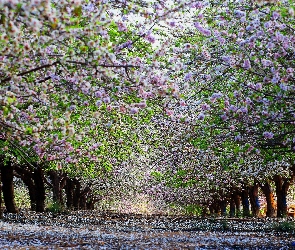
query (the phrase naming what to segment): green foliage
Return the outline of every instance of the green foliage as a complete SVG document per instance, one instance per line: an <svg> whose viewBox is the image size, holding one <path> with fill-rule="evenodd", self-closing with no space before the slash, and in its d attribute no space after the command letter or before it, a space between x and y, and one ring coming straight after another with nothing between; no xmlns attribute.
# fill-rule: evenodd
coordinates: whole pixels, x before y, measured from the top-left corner
<svg viewBox="0 0 295 250"><path fill-rule="evenodd" d="M57 202L52 202L48 204L47 209L50 213L51 212L55 214L58 213L65 212L65 209L63 205Z"/></svg>
<svg viewBox="0 0 295 250"><path fill-rule="evenodd" d="M200 205L194 204L190 204L188 205L184 208L185 210L185 214L192 216L201 216L202 214L202 207Z"/></svg>
<svg viewBox="0 0 295 250"><path fill-rule="evenodd" d="M153 176L154 177L156 181L161 181L163 179L164 175L161 173L157 171L153 171L152 173L151 171L151 176Z"/></svg>
<svg viewBox="0 0 295 250"><path fill-rule="evenodd" d="M26 188L23 186L17 185L14 190L14 199L17 207L20 208L30 208L30 200L27 188Z"/></svg>
<svg viewBox="0 0 295 250"><path fill-rule="evenodd" d="M284 221L280 222L274 223L273 228L274 230L284 232L293 232L294 234L295 228L295 222L293 221Z"/></svg>
<svg viewBox="0 0 295 250"><path fill-rule="evenodd" d="M228 220L222 220L220 224L221 224L221 229L224 231L226 231L230 229L230 224L229 226Z"/></svg>

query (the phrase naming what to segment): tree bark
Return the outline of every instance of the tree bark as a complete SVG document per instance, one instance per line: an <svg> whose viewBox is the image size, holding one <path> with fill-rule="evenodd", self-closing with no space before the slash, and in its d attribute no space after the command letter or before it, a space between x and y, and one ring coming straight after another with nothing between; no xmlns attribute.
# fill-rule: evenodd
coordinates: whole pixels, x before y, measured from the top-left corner
<svg viewBox="0 0 295 250"><path fill-rule="evenodd" d="M275 197L272 189L269 182L268 181L261 185L260 183L260 186L266 198L267 203L267 207L266 216L269 217L275 217L275 209L276 211L275 202Z"/></svg>
<svg viewBox="0 0 295 250"><path fill-rule="evenodd" d="M202 217L207 217L208 213L207 215L208 211L208 204L203 204L202 207Z"/></svg>
<svg viewBox="0 0 295 250"><path fill-rule="evenodd" d="M85 210L87 209L87 200L88 196L91 191L91 190L89 186L86 186L80 194L80 205L79 203L80 209Z"/></svg>
<svg viewBox="0 0 295 250"><path fill-rule="evenodd" d="M232 193L230 200L230 217L235 217L236 212L236 208L234 196Z"/></svg>
<svg viewBox="0 0 295 250"><path fill-rule="evenodd" d="M235 209L236 207L235 211L236 209L236 216L239 217L240 215L241 207L241 203L240 196L236 193L235 192L233 196L234 196Z"/></svg>
<svg viewBox="0 0 295 250"><path fill-rule="evenodd" d="M214 207L214 211L215 215L219 215L220 211L219 201L217 200L215 200Z"/></svg>
<svg viewBox="0 0 295 250"><path fill-rule="evenodd" d="M99 197L95 197L94 195L90 195L89 199L88 197L87 205L87 209L90 210L94 210L95 206L95 204L101 200L101 198Z"/></svg>
<svg viewBox="0 0 295 250"><path fill-rule="evenodd" d="M75 210L81 209L80 208L80 190L81 186L79 180L75 179L73 180L75 184L74 192L73 203L73 205Z"/></svg>
<svg viewBox="0 0 295 250"><path fill-rule="evenodd" d="M210 204L209 207L210 216L212 216L214 213L214 208L212 204Z"/></svg>
<svg viewBox="0 0 295 250"><path fill-rule="evenodd" d="M87 209L86 198L83 194L80 198L80 200L79 204L80 202L79 206L81 210L86 210Z"/></svg>
<svg viewBox="0 0 295 250"><path fill-rule="evenodd" d="M49 172L49 176L51 180L52 184L53 200L53 202L55 202L61 205L63 205L63 201L62 190L65 184L65 182L66 180L64 175L57 172L57 171L52 170L50 171Z"/></svg>
<svg viewBox="0 0 295 250"><path fill-rule="evenodd" d="M251 206L252 216L254 217L258 217L259 215L260 208L258 192L258 184L253 185L255 186L250 187L249 191L249 195Z"/></svg>
<svg viewBox="0 0 295 250"><path fill-rule="evenodd" d="M215 198L209 206L210 215L218 215L220 211L220 207L219 200L218 200Z"/></svg>
<svg viewBox="0 0 295 250"><path fill-rule="evenodd" d="M36 211L36 193L37 191L34 183L32 179L32 174L28 172L27 172L22 179L25 184L27 187L29 192L30 202L31 209L32 211Z"/></svg>
<svg viewBox="0 0 295 250"><path fill-rule="evenodd" d="M279 217L281 218L286 216L287 214L287 194L290 184L290 180L287 180L287 179L277 175L274 177L274 181L276 186L277 206L277 217Z"/></svg>
<svg viewBox="0 0 295 250"><path fill-rule="evenodd" d="M248 188L244 188L241 193L242 204L243 208L243 216L245 217L249 217L250 215L249 199L249 192Z"/></svg>
<svg viewBox="0 0 295 250"><path fill-rule="evenodd" d="M8 213L18 213L18 208L17 210L16 205L14 199L14 195L13 176L13 167L10 161L8 161L5 165L4 162L0 162L1 166L1 171L3 187L2 187L5 205Z"/></svg>
<svg viewBox="0 0 295 250"><path fill-rule="evenodd" d="M33 178L36 190L36 212L44 212L45 210L45 202L46 196L44 180L44 175L43 171L41 167L36 165L36 168L34 169Z"/></svg>
<svg viewBox="0 0 295 250"><path fill-rule="evenodd" d="M74 205L74 190L75 186L73 182L69 177L66 182L65 188L66 196L66 200L67 198L66 204L68 209L72 209Z"/></svg>
<svg viewBox="0 0 295 250"><path fill-rule="evenodd" d="M227 203L226 199L224 199L220 201L221 216L226 216L226 209Z"/></svg>

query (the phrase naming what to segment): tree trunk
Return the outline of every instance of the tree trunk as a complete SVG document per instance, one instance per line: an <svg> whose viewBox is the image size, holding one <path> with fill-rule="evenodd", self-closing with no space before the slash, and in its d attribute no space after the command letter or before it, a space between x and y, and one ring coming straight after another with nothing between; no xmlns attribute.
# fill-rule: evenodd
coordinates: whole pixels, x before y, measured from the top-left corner
<svg viewBox="0 0 295 250"><path fill-rule="evenodd" d="M100 198L96 197L95 198L92 194L88 199L87 204L87 209L90 210L94 210L95 206L96 203L101 200Z"/></svg>
<svg viewBox="0 0 295 250"><path fill-rule="evenodd" d="M225 200L221 200L220 203L221 212L221 216L226 216L226 211L227 201L224 199Z"/></svg>
<svg viewBox="0 0 295 250"><path fill-rule="evenodd" d="M268 181L267 182L260 186L266 198L267 203L267 207L266 216L269 217L275 217L275 198L271 187Z"/></svg>
<svg viewBox="0 0 295 250"><path fill-rule="evenodd" d="M66 194L66 198L67 198L66 204L68 209L72 209L74 205L74 190L75 186L72 180L68 178L66 182L65 190Z"/></svg>
<svg viewBox="0 0 295 250"><path fill-rule="evenodd" d="M215 200L214 205L214 211L215 215L219 215L220 211L220 207L219 202L218 200Z"/></svg>
<svg viewBox="0 0 295 250"><path fill-rule="evenodd" d="M74 195L73 200L73 204L75 210L76 210L80 209L79 204L80 206L80 184L79 180L75 179L73 180L75 184Z"/></svg>
<svg viewBox="0 0 295 250"><path fill-rule="evenodd" d="M89 193L90 191L91 193L91 190L89 186L86 186L80 194L80 205L79 203L80 209L85 210L87 209L87 200Z"/></svg>
<svg viewBox="0 0 295 250"><path fill-rule="evenodd" d="M87 210L94 210L94 203L92 199L86 202L86 206Z"/></svg>
<svg viewBox="0 0 295 250"><path fill-rule="evenodd" d="M79 206L81 210L86 210L87 206L86 202L86 198L83 194L80 198L80 202Z"/></svg>
<svg viewBox="0 0 295 250"><path fill-rule="evenodd" d="M287 193L290 185L290 181L277 175L277 176L274 177L275 184L276 186L277 204L277 217L285 217L287 214Z"/></svg>
<svg viewBox="0 0 295 250"><path fill-rule="evenodd" d="M215 198L214 199L210 205L209 204L210 215L218 215L220 211L219 201Z"/></svg>
<svg viewBox="0 0 295 250"><path fill-rule="evenodd" d="M36 211L36 194L37 190L34 183L32 179L31 172L30 174L28 173L27 175L26 173L22 179L25 184L27 187L29 192L30 202L31 209L32 211Z"/></svg>
<svg viewBox="0 0 295 250"><path fill-rule="evenodd" d="M241 203L240 196L236 193L234 193L234 201L235 205L236 215L238 218L240 215L241 207Z"/></svg>
<svg viewBox="0 0 295 250"><path fill-rule="evenodd" d="M214 213L214 208L212 204L210 204L209 207L210 216L212 216Z"/></svg>
<svg viewBox="0 0 295 250"><path fill-rule="evenodd" d="M250 187L249 191L249 195L251 206L252 216L254 217L258 217L259 215L260 208L258 192L258 184L253 185L255 186Z"/></svg>
<svg viewBox="0 0 295 250"><path fill-rule="evenodd" d="M53 201L54 202L59 203L57 204L63 205L62 189L63 187L64 176L60 175L57 171L52 170L48 172L52 183Z"/></svg>
<svg viewBox="0 0 295 250"><path fill-rule="evenodd" d="M7 164L1 163L1 171L3 187L2 187L5 205L8 213L18 213L18 209L16 207L14 199L14 195L13 176L13 167L10 161L8 161Z"/></svg>
<svg viewBox="0 0 295 250"><path fill-rule="evenodd" d="M45 203L46 195L44 181L44 174L42 168L38 166L36 166L36 167L34 170L33 177L36 189L36 212L44 212L45 210Z"/></svg>
<svg viewBox="0 0 295 250"><path fill-rule="evenodd" d="M249 217L250 215L249 199L249 193L248 188L244 188L244 190L242 190L241 195L243 210L243 216L245 217Z"/></svg>
<svg viewBox="0 0 295 250"><path fill-rule="evenodd" d="M236 207L234 197L234 195L231 195L230 202L230 217L235 217L236 211Z"/></svg>
<svg viewBox="0 0 295 250"><path fill-rule="evenodd" d="M207 217L207 215L208 205L206 204L207 205L202 205L202 217Z"/></svg>

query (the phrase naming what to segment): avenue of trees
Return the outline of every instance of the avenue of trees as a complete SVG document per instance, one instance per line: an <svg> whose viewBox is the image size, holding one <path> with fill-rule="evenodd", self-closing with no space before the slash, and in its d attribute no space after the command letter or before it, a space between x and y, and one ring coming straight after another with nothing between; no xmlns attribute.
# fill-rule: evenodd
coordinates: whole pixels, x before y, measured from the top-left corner
<svg viewBox="0 0 295 250"><path fill-rule="evenodd" d="M229 205L229 216L239 215L242 208L242 216L260 216L259 194L263 193L267 203L266 217L287 216L287 192L294 182L295 170L295 87L294 83L295 55L295 7L293 1L250 1L246 0L210 1L191 1L177 0L169 1L145 0L123 1L119 0L59 1L10 1L0 1L0 168L3 198L6 211L14 213L18 212L14 199L14 178L20 178L28 189L32 211L45 212L46 189L50 189L55 203L70 209L92 209L105 197L130 197L137 192L153 199L183 206L198 206L204 214L225 214Z"/></svg>

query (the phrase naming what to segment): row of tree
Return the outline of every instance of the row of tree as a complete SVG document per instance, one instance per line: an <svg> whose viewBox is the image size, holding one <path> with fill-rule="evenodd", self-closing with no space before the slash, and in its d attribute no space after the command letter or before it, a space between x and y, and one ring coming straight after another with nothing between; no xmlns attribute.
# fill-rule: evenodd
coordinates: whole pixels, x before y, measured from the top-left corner
<svg viewBox="0 0 295 250"><path fill-rule="evenodd" d="M14 177L21 179L28 191L30 202L30 210L38 212L45 212L46 208L45 205L46 197L52 193L52 201L60 210L64 208L77 210L80 209L84 210L87 209L94 209L94 204L100 200L100 197L94 194L92 187L92 183L83 181L81 179L73 177L71 178L61 171L55 170L44 171L42 167L36 163L32 165L26 165L26 166L13 163L10 159L3 163L3 158L0 166L2 182L2 190L4 203L7 213L18 213L19 210L16 206L14 194Z"/></svg>
<svg viewBox="0 0 295 250"><path fill-rule="evenodd" d="M67 186L71 192L85 193L74 180L78 175L89 179L101 178L108 183L109 190L116 190L118 176L124 181L124 192L129 188L155 195L155 198L183 204L190 203L207 205L212 211L223 210L227 201L238 210L241 199L246 216L249 212L247 205L249 196L253 214L257 214L257 187L261 187L268 204L268 216L274 216L272 182L275 187L277 199L277 216L286 215L286 195L294 175L294 57L295 53L294 24L294 7L291 1L180 1L135 1L131 3L119 1L88 1L86 5L78 1L52 1L33 2L1 2L0 44L2 49L0 65L1 121L0 139L3 175L14 172L30 186L38 187L49 178L55 200L61 202L60 191ZM7 186L3 181L3 192ZM39 168L43 175L38 177Z"/></svg>

